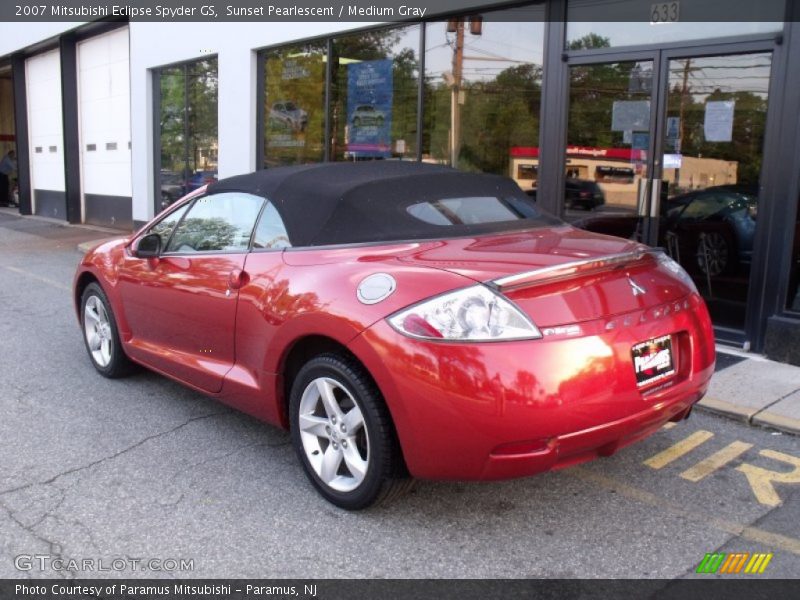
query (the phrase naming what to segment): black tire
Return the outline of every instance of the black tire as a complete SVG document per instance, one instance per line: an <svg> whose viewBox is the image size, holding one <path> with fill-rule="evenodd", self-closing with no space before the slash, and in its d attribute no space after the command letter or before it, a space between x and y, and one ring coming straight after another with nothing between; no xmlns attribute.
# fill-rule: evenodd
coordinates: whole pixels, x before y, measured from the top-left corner
<svg viewBox="0 0 800 600"><path fill-rule="evenodd" d="M91 361L96 370L106 378L119 378L128 375L135 370L134 365L125 354L121 344L115 317L107 296L98 283L94 282L88 285L82 294L81 301L80 321L85 345ZM86 308L88 302L97 302L101 304L107 316L110 354L110 358L106 364L102 364L94 355L88 338L86 320Z"/></svg>
<svg viewBox="0 0 800 600"><path fill-rule="evenodd" d="M310 481L321 495L332 504L347 510L359 510L394 499L409 489L412 482L408 475L402 459L401 451L390 415L381 394L362 366L353 360L337 354L322 354L307 362L299 371L292 385L289 404L291 436L293 447ZM345 403L353 401L360 410L363 417L362 433L368 440L365 476L353 490L340 491L332 487L322 479L310 462L301 433L300 418L303 395L321 379L331 381L341 388L338 392ZM338 470L349 471L345 459L340 459ZM346 448L347 442L340 440L339 444ZM328 443L337 447L331 437ZM343 392L349 393L349 397L341 396ZM324 420L329 418L324 415L319 417ZM351 446L356 447L351 438Z"/></svg>

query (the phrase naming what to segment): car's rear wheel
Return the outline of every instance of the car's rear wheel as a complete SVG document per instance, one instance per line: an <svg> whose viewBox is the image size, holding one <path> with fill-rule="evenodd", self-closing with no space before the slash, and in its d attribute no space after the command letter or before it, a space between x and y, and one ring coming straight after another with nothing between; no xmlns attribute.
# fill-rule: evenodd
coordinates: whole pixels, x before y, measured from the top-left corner
<svg viewBox="0 0 800 600"><path fill-rule="evenodd" d="M106 295L98 283L92 283L87 286L82 295L81 302L81 321L86 347L93 365L99 373L108 378L115 378L124 376L130 373L133 366L122 349L118 331L113 311Z"/></svg>
<svg viewBox="0 0 800 600"><path fill-rule="evenodd" d="M715 277L728 272L731 268L731 245L725 236L719 232L712 231L707 233L701 234L698 244L696 255L697 264L701 272L711 277Z"/></svg>
<svg viewBox="0 0 800 600"><path fill-rule="evenodd" d="M311 482L328 501L344 509L357 510L394 498L409 487L410 482L403 465L399 446L390 416L379 391L361 366L354 361L336 354L323 354L311 360L302 367L293 384L290 399L291 436L294 448Z"/></svg>

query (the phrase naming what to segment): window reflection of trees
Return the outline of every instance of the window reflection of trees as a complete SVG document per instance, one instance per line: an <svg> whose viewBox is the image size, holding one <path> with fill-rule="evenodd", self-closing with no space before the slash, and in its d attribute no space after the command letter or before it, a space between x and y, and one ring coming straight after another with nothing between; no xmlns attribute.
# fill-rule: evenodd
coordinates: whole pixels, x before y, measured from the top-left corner
<svg viewBox="0 0 800 600"><path fill-rule="evenodd" d="M542 66L536 62L542 55L543 31L541 23L527 22L516 23L493 21L483 23L479 34L470 33L470 24L465 20L457 20L448 34L446 23L429 23L426 36L425 110L423 137L423 159L448 164L463 170L508 174L510 149L515 146L538 146L541 96Z"/></svg>
<svg viewBox="0 0 800 600"><path fill-rule="evenodd" d="M161 182L163 199L170 202L190 190L190 180L196 171L216 171L218 140L218 80L216 59L209 59L183 65L160 69L160 88L159 93ZM164 186L174 186L176 181L181 191L173 193Z"/></svg>
<svg viewBox="0 0 800 600"><path fill-rule="evenodd" d="M264 110L264 166L323 161L324 156L325 100L325 80L327 45L324 41L283 47L267 51L264 63L265 88Z"/></svg>
<svg viewBox="0 0 800 600"><path fill-rule="evenodd" d="M771 54L766 53L744 56L727 56L674 60L670 62L668 116L681 118L678 138L680 142L679 153L685 156L730 161L736 165L736 181L719 183L758 184L761 169L767 106L767 95L771 66ZM704 128L707 102L734 101L734 109L731 141L707 141Z"/></svg>
<svg viewBox="0 0 800 600"><path fill-rule="evenodd" d="M240 247L234 243L237 237L241 237L239 228L231 224L225 219L220 217L206 218L195 218L189 217L183 221L170 242L168 250L172 252L203 251L217 251Z"/></svg>

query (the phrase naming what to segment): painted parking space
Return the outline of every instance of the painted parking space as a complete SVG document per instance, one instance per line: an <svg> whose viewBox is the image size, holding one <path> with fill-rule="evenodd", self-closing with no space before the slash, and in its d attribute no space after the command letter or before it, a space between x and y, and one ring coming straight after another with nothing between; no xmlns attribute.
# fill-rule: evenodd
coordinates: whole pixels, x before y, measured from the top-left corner
<svg viewBox="0 0 800 600"><path fill-rule="evenodd" d="M800 463L800 437L753 426L698 410L687 421L668 424L651 437L624 449L612 457L563 471L564 475L606 491L619 498L643 506L665 519L676 518L686 526L666 535L675 535L677 541L685 540L688 531L714 531L723 536L724 542L709 543L705 550L690 559L694 561L686 576L699 577L795 577L800 567ZM724 555L724 560L718 556L697 571L706 555ZM761 564L749 562L762 556Z"/></svg>
<svg viewBox="0 0 800 600"><path fill-rule="evenodd" d="M704 445L716 436L713 432L701 429L693 432L660 452L646 459L643 464L655 470L660 470L680 458L689 455L699 461L678 474L680 478L693 483L700 482L721 469L728 468L745 455L756 451L759 456L769 459L775 464L775 468L767 468L742 461L732 469L744 476L751 489L756 502L773 508L783 503L775 484L792 485L800 485L800 456L767 448L756 448L754 444L736 440L709 455ZM666 429L673 429L675 424L671 424Z"/></svg>

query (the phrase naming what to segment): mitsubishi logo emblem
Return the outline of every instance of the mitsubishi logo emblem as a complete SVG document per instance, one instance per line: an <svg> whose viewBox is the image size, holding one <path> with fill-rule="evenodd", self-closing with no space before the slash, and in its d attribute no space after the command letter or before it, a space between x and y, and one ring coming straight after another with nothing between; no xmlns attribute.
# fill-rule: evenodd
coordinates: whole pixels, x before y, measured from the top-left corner
<svg viewBox="0 0 800 600"><path fill-rule="evenodd" d="M634 297L636 296L643 295L647 292L645 289L636 283L628 276L628 282L631 287L632 293Z"/></svg>

